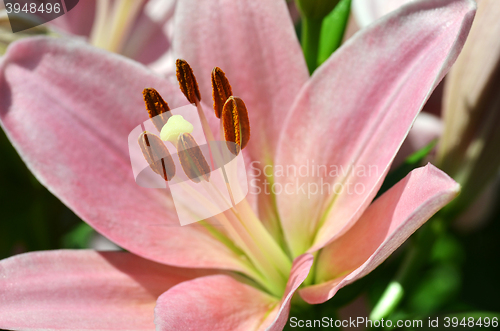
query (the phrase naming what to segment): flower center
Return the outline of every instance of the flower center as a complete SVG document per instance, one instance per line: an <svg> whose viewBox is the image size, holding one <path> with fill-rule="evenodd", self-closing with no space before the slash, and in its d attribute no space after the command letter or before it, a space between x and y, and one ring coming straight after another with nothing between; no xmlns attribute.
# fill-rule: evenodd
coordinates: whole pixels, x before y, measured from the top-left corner
<svg viewBox="0 0 500 331"><path fill-rule="evenodd" d="M282 297L291 268L291 260L267 230L252 209L246 199L234 204L232 190L242 190L238 187L232 187L228 183L239 183L231 179L236 173L214 161L225 159L223 145L217 144L202 108L200 94L195 76L189 64L183 60L176 60L177 76L180 88L188 100L196 106L210 154L210 163L205 158L194 138L190 133L194 127L178 115L171 115L168 105L154 88L144 89L143 94L147 111L162 139L149 132L142 133L139 140L143 153L151 168L165 179L170 180L175 173L175 169L169 170L164 167L174 166L169 161L170 154L166 154L162 148L155 145L160 144L166 149L161 140L172 142L177 150L182 169L189 179L199 185L209 188L214 195L213 199L228 207L222 212L214 216L223 226L223 230L217 229L204 221L199 222L214 236L237 254L245 268L245 274L274 296ZM220 119L220 137L224 137L228 151L236 156L247 146L250 136L250 127L247 109L242 99L232 95L232 87L221 68L215 68L212 72L212 91L215 116ZM231 198L230 203L210 180L210 170L220 168ZM193 194L193 203L205 203L199 194ZM166 161L158 162L158 155L166 155Z"/></svg>

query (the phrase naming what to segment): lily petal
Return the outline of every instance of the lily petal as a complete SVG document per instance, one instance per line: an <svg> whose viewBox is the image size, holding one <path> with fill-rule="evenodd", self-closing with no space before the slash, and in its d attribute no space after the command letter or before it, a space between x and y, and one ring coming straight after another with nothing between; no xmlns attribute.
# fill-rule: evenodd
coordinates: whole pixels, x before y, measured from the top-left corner
<svg viewBox="0 0 500 331"><path fill-rule="evenodd" d="M167 81L158 77L141 65L117 55L88 46L83 43L51 38L30 38L12 44L0 64L0 123L10 139L36 177L78 215L98 231L119 245L136 254L160 262L179 266L221 268L242 270L237 255L213 237L199 224L180 227L170 195L164 190L140 188L134 181L128 153L128 135L131 130L148 118L142 98L142 88L154 86L174 108L187 103L181 92Z"/></svg>
<svg viewBox="0 0 500 331"><path fill-rule="evenodd" d="M272 161L282 123L296 95L308 78L308 71L285 2L281 1L255 0L234 1L230 0L187 0L178 2L175 17L175 27L174 54L188 61L196 74L202 98L207 104L211 104L211 72L214 66L218 66L223 69L232 87L233 93L243 99L248 109L251 128L258 128L252 135L249 144L246 148L254 159L267 164Z"/></svg>
<svg viewBox="0 0 500 331"><path fill-rule="evenodd" d="M177 330L200 330L223 331L232 330L236 331L259 330L266 317L278 303L278 299L268 295L251 286L242 283L228 276L222 275L216 275L196 279L179 284L160 296L155 309L155 323L158 331Z"/></svg>
<svg viewBox="0 0 500 331"><path fill-rule="evenodd" d="M156 300L162 293L174 285L209 273L201 270L172 268L146 260L132 254L123 252L98 252L87 250L72 251L68 250L28 253L12 257L0 262L0 329L57 330L154 330L154 308Z"/></svg>
<svg viewBox="0 0 500 331"><path fill-rule="evenodd" d="M332 298L340 288L366 275L377 267L417 229L458 194L460 187L456 182L443 172L429 163L427 166L413 170L410 174L385 193L372 204L354 226L342 236L324 248L319 255L316 278L317 285L307 287L300 291L300 295L309 303L320 303Z"/></svg>
<svg viewBox="0 0 500 331"><path fill-rule="evenodd" d="M308 276L313 263L313 256L310 254L303 254L294 260L283 298L278 309L275 314L274 320L266 330L267 331L279 331L283 329L287 322L288 317L291 304L291 299L299 287ZM267 319L269 320L273 315L272 315Z"/></svg>
<svg viewBox="0 0 500 331"><path fill-rule="evenodd" d="M308 176L290 174L276 178L281 187L289 189L276 197L284 231L293 252L297 255L307 250L312 251L319 249L352 226L374 197L384 178L395 155L407 134L415 118L432 91L443 77L455 60L465 41L475 13L475 2L468 0L426 0L412 3L389 15L354 36L317 70L301 92L288 117L280 142L276 164L285 166L294 164L297 169L304 167L309 170ZM326 167L337 167L341 170L332 177L331 172L311 175L312 163ZM316 192L309 188L310 184L315 184ZM305 191L300 189L305 184Z"/></svg>
<svg viewBox="0 0 500 331"><path fill-rule="evenodd" d="M155 322L158 331L175 330L200 330L221 331L232 330L236 331L257 330L275 331L282 330L287 321L291 299L296 290L307 277L313 261L312 255L305 254L295 259L284 295L280 302L278 298L273 297L251 286L242 283L229 276L221 275L208 276L179 284L166 292L158 299L155 311Z"/></svg>

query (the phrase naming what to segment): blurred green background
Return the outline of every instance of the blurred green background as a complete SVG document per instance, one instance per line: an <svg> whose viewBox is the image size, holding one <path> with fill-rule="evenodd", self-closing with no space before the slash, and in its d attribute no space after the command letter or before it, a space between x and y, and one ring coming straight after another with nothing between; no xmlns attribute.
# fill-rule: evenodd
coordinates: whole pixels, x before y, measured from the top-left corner
<svg viewBox="0 0 500 331"><path fill-rule="evenodd" d="M34 178L11 144L2 129L0 133L0 184L0 260L13 255L30 251L66 248L84 248L88 246L94 230L83 222Z"/></svg>

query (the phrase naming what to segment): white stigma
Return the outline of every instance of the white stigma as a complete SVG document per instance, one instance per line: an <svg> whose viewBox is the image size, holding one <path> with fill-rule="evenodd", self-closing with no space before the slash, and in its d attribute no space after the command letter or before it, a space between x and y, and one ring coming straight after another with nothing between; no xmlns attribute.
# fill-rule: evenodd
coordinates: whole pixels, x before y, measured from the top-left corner
<svg viewBox="0 0 500 331"><path fill-rule="evenodd" d="M193 125L182 117L181 115L172 115L168 120L161 130L160 137L163 141L170 141L176 146L179 135L183 133L191 133L193 130Z"/></svg>

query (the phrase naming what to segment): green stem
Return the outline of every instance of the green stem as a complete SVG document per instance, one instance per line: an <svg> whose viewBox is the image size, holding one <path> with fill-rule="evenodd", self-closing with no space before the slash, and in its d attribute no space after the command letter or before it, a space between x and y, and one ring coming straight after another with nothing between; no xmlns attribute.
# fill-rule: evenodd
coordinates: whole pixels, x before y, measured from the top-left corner
<svg viewBox="0 0 500 331"><path fill-rule="evenodd" d="M380 320L388 316L389 312L392 312L397 306L403 297L404 295L404 290L400 283L396 281L391 281L378 302L369 316L370 320Z"/></svg>
<svg viewBox="0 0 500 331"><path fill-rule="evenodd" d="M318 65L318 57L320 37L321 30L322 24L322 19L315 19L311 18L303 17L302 24L301 41L304 54L309 71L312 74Z"/></svg>

